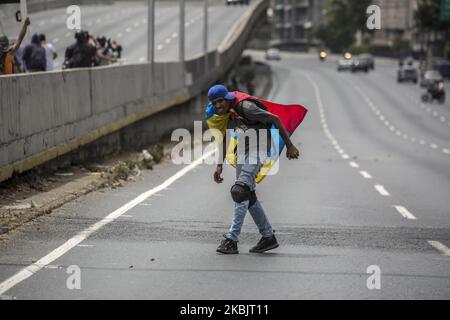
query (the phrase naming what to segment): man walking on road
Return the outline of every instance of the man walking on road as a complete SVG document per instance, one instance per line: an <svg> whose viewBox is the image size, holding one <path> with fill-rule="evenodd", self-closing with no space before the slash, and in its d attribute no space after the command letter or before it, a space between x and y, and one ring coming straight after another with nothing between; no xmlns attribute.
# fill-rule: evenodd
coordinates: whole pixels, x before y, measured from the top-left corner
<svg viewBox="0 0 450 320"><path fill-rule="evenodd" d="M234 215L230 229L216 251L225 254L239 254L237 243L247 210L249 211L262 236L260 240L249 252L260 253L279 247L278 243L271 225L264 210L255 193L257 177L267 158L271 144L270 128L277 129L287 148L287 159L299 159L299 150L294 146L289 137L305 116L307 110L300 106L287 106L277 105L237 91L231 93L222 85L215 85L208 92L209 103L206 110L206 116L208 124L211 129L220 129L222 133L228 128L247 135L250 130L254 130L257 138L256 145L244 138L245 146L245 152L241 155L237 153L236 174L236 181L231 190L231 195L235 204ZM288 121L292 124L290 132L287 131L284 124L276 114L271 113L267 105L271 106L272 110L281 107L286 107L285 112L290 109L290 117ZM214 181L220 184L223 180L222 176L223 164L218 164L214 173ZM268 141L260 141L258 130L266 130ZM223 160L226 155L226 135L222 134ZM213 120L214 116L225 119L225 127L217 121Z"/></svg>

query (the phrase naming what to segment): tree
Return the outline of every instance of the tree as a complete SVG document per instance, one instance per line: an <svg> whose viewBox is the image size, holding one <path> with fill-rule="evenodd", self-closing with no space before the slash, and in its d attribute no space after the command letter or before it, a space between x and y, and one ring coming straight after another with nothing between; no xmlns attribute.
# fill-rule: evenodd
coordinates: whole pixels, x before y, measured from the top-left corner
<svg viewBox="0 0 450 320"><path fill-rule="evenodd" d="M415 22L418 34L422 36L423 42L426 46L428 59L429 63L432 55L432 46L441 48L440 52L435 52L439 55L444 55L443 51L448 41L431 41L431 35L440 35L440 38L447 39L450 33L450 22L440 20L441 0L418 0L417 9L414 14Z"/></svg>
<svg viewBox="0 0 450 320"><path fill-rule="evenodd" d="M367 7L371 4L371 0L329 0L324 9L325 9L324 21L316 28L315 35L321 40L333 51L339 52L351 46L354 42L357 31L364 33L368 32L366 25L367 16L366 13Z"/></svg>

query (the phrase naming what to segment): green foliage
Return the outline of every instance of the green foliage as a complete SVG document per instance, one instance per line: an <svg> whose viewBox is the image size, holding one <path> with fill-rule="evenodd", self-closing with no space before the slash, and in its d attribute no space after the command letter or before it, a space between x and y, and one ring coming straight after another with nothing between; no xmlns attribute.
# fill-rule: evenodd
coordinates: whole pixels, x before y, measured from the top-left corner
<svg viewBox="0 0 450 320"><path fill-rule="evenodd" d="M340 52L350 47L355 42L355 35L358 30L362 32L368 32L366 26L367 16L366 12L367 8L371 3L371 0L329 0L325 7L325 14L324 21L315 30L316 37L323 41L327 47L336 52Z"/></svg>
<svg viewBox="0 0 450 320"><path fill-rule="evenodd" d="M370 53L371 46L367 45L362 45L358 46L354 45L350 47L350 52L353 54L358 55L356 54Z"/></svg>
<svg viewBox="0 0 450 320"><path fill-rule="evenodd" d="M450 26L450 22L442 21L440 19L440 12L441 0L417 0L417 9L414 15L416 26L420 29L424 31L442 31Z"/></svg>

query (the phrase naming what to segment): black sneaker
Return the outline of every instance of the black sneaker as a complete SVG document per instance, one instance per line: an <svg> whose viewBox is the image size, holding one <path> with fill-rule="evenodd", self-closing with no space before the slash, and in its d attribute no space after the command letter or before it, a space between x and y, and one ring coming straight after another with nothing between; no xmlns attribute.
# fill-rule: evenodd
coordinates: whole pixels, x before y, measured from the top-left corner
<svg viewBox="0 0 450 320"><path fill-rule="evenodd" d="M224 239L216 250L216 252L217 252L225 254L237 254L239 253L237 245L237 241L234 241L230 239L226 238L226 237L224 234L225 239Z"/></svg>
<svg viewBox="0 0 450 320"><path fill-rule="evenodd" d="M252 253L263 253L263 252L277 248L279 245L275 236L275 234L271 235L273 236L267 237L262 237L258 243L257 244L257 245L250 249L251 254Z"/></svg>

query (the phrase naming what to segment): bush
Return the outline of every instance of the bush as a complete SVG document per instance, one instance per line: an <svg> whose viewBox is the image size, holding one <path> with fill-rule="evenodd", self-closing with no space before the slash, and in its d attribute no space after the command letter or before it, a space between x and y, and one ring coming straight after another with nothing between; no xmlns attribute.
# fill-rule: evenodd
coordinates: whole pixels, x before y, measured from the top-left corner
<svg viewBox="0 0 450 320"><path fill-rule="evenodd" d="M369 53L370 48L369 45L362 45L358 46L354 45L350 47L350 52L357 55L358 54Z"/></svg>

